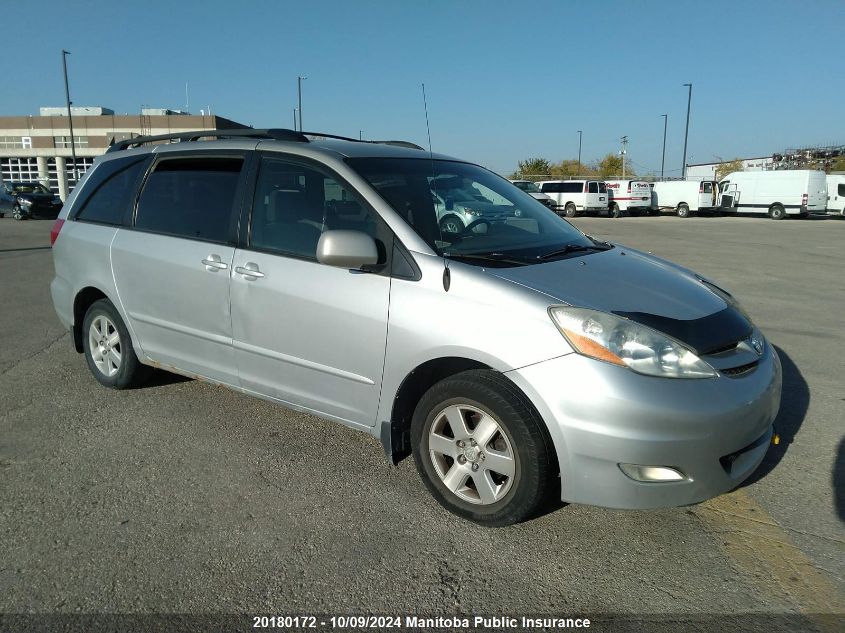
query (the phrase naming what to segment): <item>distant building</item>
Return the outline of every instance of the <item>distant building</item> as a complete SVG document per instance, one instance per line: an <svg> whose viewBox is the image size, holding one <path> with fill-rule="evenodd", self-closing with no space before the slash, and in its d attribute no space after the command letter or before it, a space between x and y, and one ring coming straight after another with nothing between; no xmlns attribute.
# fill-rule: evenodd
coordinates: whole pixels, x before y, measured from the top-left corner
<svg viewBox="0 0 845 633"><path fill-rule="evenodd" d="M41 181L64 200L75 185L70 133L66 107L41 107L39 116L0 116L0 181ZM74 107L71 111L75 142L76 164L80 178L93 163L95 157L104 153L112 142L141 135L154 135L199 130L244 128L248 126L215 115L203 114L199 116L166 109L145 108L140 115L115 115L112 109L101 107Z"/></svg>
<svg viewBox="0 0 845 633"><path fill-rule="evenodd" d="M716 180L716 169L725 162L734 162L732 161L725 161L723 162L716 162L688 165L686 171L687 175L687 179L696 180ZM744 171L763 171L775 169L774 161L772 156L761 157L741 159Z"/></svg>

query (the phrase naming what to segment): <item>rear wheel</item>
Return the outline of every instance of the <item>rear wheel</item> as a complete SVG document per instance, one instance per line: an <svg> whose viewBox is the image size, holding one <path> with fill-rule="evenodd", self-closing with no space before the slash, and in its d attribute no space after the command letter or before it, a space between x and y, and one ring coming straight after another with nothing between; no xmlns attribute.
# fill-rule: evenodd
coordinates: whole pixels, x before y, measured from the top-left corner
<svg viewBox="0 0 845 633"><path fill-rule="evenodd" d="M777 220L781 220L785 219L786 215L785 209L782 205L778 204L773 204L770 208L768 213L771 219Z"/></svg>
<svg viewBox="0 0 845 633"><path fill-rule="evenodd" d="M614 202L609 206L609 216L613 218L619 218L622 214L618 204Z"/></svg>
<svg viewBox="0 0 845 633"><path fill-rule="evenodd" d="M109 388L123 389L141 384L148 376L152 369L141 364L134 351L128 331L114 305L108 299L102 299L93 303L86 312L82 328L84 353L89 369L101 384Z"/></svg>
<svg viewBox="0 0 845 633"><path fill-rule="evenodd" d="M690 209L686 203L681 203L677 209L677 213L678 217L683 218L689 218L691 215Z"/></svg>
<svg viewBox="0 0 845 633"><path fill-rule="evenodd" d="M455 514L487 526L505 526L524 520L536 514L548 500L554 473L554 459L543 423L523 394L507 379L497 372L486 370L472 370L455 375L436 384L422 397L416 408L412 423L413 452L418 470L431 493L440 504Z"/></svg>
<svg viewBox="0 0 845 633"><path fill-rule="evenodd" d="M570 202L565 205L564 212L567 217L575 217L577 214L577 210L575 204Z"/></svg>

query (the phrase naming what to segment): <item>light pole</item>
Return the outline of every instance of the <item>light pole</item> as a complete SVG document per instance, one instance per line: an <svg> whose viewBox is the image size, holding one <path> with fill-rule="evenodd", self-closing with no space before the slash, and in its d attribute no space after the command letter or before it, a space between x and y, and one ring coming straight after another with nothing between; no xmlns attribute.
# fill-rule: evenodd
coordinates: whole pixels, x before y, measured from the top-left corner
<svg viewBox="0 0 845 633"><path fill-rule="evenodd" d="M293 124L294 122L293 130L296 131L297 129L297 108L293 108Z"/></svg>
<svg viewBox="0 0 845 633"><path fill-rule="evenodd" d="M627 151L628 137L624 135L621 139L622 148L620 153L622 158L622 179L625 179L626 170L625 159Z"/></svg>
<svg viewBox="0 0 845 633"><path fill-rule="evenodd" d="M689 124L691 97L692 84L687 82L684 86L688 87L688 104L686 120L685 139L684 143L683 158L683 165L682 174L684 179L686 179L686 163L687 147Z"/></svg>
<svg viewBox="0 0 845 633"><path fill-rule="evenodd" d="M78 174L78 170L75 149L75 144L71 108L71 102L69 94L69 88L68 79L66 57L71 53L65 50L62 50L62 59L63 65L66 96L67 111L69 123L69 127L71 142L71 147L73 164L74 186L75 186L79 179Z"/></svg>
<svg viewBox="0 0 845 633"><path fill-rule="evenodd" d="M301 133L303 129L302 124L302 92L301 85L302 81L308 78L304 76L298 76L298 87L299 121L299 130Z"/></svg>
<svg viewBox="0 0 845 633"><path fill-rule="evenodd" d="M576 176L580 175L581 159L582 137L582 131L578 129L579 138L578 161L578 167L577 171Z"/></svg>
<svg viewBox="0 0 845 633"><path fill-rule="evenodd" d="M661 115L664 119L664 124L663 147L661 167L661 181L665 180L664 179L665 158L666 138L667 132L668 114Z"/></svg>

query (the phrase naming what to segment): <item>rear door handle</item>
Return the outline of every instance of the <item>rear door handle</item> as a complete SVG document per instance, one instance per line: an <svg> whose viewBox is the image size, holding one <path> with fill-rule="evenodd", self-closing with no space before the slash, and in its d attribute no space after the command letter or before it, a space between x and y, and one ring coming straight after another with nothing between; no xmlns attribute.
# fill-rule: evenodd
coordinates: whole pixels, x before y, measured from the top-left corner
<svg viewBox="0 0 845 633"><path fill-rule="evenodd" d="M228 268L228 265L222 261L222 259L219 255L215 254L209 254L208 257L202 260L202 264L204 264L207 270L211 272L215 272L218 270L224 270Z"/></svg>
<svg viewBox="0 0 845 633"><path fill-rule="evenodd" d="M242 266L235 267L235 272L242 275L246 279L250 281L265 277L264 273L260 272L257 263L249 262Z"/></svg>

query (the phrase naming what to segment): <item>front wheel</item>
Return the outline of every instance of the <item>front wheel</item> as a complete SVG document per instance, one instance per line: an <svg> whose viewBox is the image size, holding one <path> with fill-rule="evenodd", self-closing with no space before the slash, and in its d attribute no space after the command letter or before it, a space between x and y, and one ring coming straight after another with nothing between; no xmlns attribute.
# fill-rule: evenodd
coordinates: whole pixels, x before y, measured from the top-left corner
<svg viewBox="0 0 845 633"><path fill-rule="evenodd" d="M19 221L24 219L25 217L24 213L23 213L21 208L17 205L16 204L13 208L12 212L12 216L14 219Z"/></svg>
<svg viewBox="0 0 845 633"><path fill-rule="evenodd" d="M88 367L98 381L104 386L115 389L123 389L141 384L150 373L150 368L141 364L135 354L130 336L127 329L114 305L107 299L102 299L93 303L86 312L82 328L84 353Z"/></svg>
<svg viewBox="0 0 845 633"><path fill-rule="evenodd" d="M462 517L486 526L497 527L520 522L536 514L548 500L555 468L554 455L542 420L523 394L507 379L497 372L486 370L471 370L455 375L436 384L422 397L416 408L412 422L412 442L416 466L430 492L443 507Z"/></svg>
<svg viewBox="0 0 845 633"><path fill-rule="evenodd" d="M691 214L690 210L687 204L683 203L678 206L677 211L677 215L681 218L690 218Z"/></svg>
<svg viewBox="0 0 845 633"><path fill-rule="evenodd" d="M565 216L571 218L577 216L577 210L575 204L570 202L566 204L564 210Z"/></svg>

